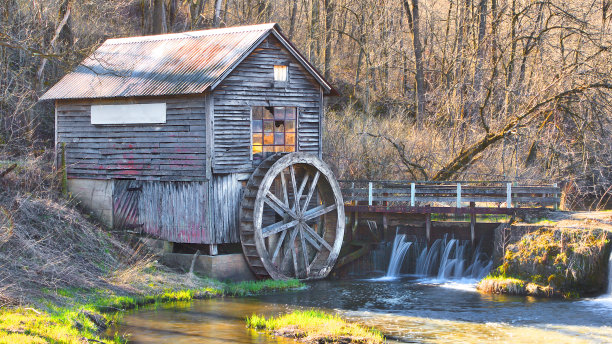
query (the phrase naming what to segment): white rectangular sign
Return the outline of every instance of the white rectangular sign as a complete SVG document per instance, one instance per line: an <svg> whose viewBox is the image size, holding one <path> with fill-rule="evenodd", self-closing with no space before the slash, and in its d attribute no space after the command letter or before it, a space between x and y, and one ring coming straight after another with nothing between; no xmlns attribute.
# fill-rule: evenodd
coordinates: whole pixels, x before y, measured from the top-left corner
<svg viewBox="0 0 612 344"><path fill-rule="evenodd" d="M166 123L166 103L152 103L148 104L123 104L101 105L91 105L91 124L99 125L142 124L153 124Z"/></svg>

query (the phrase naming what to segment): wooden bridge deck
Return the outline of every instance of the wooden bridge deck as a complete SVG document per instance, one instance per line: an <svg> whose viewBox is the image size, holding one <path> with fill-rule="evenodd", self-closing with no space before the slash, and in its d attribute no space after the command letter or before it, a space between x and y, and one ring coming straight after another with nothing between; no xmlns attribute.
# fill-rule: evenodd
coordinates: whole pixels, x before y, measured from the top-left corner
<svg viewBox="0 0 612 344"><path fill-rule="evenodd" d="M353 181L341 180L346 212L404 213L409 214L429 214L433 213L460 214L512 214L547 209L556 209L560 202L561 189L555 184L551 185L519 185L508 182L480 182L476 181L464 182L422 182L400 181Z"/></svg>

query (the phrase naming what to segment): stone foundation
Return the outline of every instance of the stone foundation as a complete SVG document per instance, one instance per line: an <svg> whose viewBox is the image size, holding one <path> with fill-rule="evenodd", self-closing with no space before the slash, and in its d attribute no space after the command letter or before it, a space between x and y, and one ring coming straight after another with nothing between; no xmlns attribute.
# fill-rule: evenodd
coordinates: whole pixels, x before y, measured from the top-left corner
<svg viewBox="0 0 612 344"><path fill-rule="evenodd" d="M194 266L194 271L208 277L223 281L225 280L236 281L255 280L255 276L252 273L242 253L230 254L212 256L206 255L199 255ZM190 268L194 255L192 254L170 253L165 253L162 257L161 262L165 265L188 272Z"/></svg>
<svg viewBox="0 0 612 344"><path fill-rule="evenodd" d="M112 204L113 188L113 180L77 179L67 179L67 187L68 191L73 197L79 201L81 205L93 215L110 228L113 226L113 208Z"/></svg>

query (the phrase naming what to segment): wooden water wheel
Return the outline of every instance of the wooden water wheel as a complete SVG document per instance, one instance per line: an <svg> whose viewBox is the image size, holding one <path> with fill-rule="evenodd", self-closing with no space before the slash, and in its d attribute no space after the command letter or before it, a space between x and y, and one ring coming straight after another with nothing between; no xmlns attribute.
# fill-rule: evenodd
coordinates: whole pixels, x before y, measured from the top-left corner
<svg viewBox="0 0 612 344"><path fill-rule="evenodd" d="M343 199L339 185L329 167L318 157L305 153L278 153L264 160L252 174L247 184L241 204L240 215L240 235L244 254L251 268L258 278L288 279L292 278L307 279L318 279L326 277L331 270L338 256L343 240L345 220Z"/></svg>

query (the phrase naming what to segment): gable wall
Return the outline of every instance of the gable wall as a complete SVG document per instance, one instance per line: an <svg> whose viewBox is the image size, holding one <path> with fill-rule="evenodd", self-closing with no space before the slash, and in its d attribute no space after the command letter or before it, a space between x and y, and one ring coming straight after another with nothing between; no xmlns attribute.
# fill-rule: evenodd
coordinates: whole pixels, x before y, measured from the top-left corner
<svg viewBox="0 0 612 344"><path fill-rule="evenodd" d="M319 117L321 102L320 86L303 67L281 44L275 37L270 36L227 76L213 92L214 100L214 142L213 173L233 173L253 171L253 164L250 158L250 110L252 106L297 106L299 111L298 132L298 151L318 154L320 149L319 142ZM289 83L287 87L273 87L273 65L290 61L289 70Z"/></svg>
<svg viewBox="0 0 612 344"><path fill-rule="evenodd" d="M90 119L92 100L72 101L58 101L56 105L58 154L61 154L61 143L65 144L65 159L68 178L100 179L129 178L140 180L185 181L205 181L206 142L205 135L205 104L204 95L195 97L173 97L137 99L133 103L167 102L166 123L145 125L141 124L112 126L106 125L92 125ZM120 100L106 100L103 104L126 103Z"/></svg>

